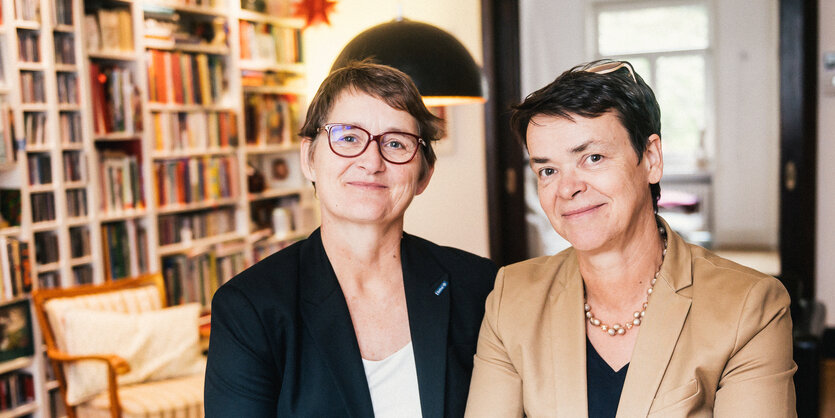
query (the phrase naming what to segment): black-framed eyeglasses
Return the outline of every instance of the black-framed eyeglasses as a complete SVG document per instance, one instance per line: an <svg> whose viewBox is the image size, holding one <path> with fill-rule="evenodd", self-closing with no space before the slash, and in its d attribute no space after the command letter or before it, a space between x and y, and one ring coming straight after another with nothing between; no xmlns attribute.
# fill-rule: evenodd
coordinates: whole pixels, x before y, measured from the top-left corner
<svg viewBox="0 0 835 418"><path fill-rule="evenodd" d="M380 154L384 160L394 164L406 164L414 158L420 146L426 143L418 136L410 133L393 131L375 135L360 127L354 125L341 123L328 123L318 130L327 132L330 149L337 155L347 158L357 157L363 153L372 141L377 141Z"/></svg>
<svg viewBox="0 0 835 418"><path fill-rule="evenodd" d="M584 71L599 74L607 74L615 72L623 68L627 69L633 81L637 84L637 81L634 70L629 62L612 60L607 60L603 62L595 63L590 66L581 70Z"/></svg>

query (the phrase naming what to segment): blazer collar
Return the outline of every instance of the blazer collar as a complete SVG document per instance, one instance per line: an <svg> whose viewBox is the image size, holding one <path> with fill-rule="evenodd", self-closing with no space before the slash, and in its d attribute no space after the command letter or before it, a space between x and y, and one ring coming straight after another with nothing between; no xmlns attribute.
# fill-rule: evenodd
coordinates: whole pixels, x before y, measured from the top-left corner
<svg viewBox="0 0 835 418"><path fill-rule="evenodd" d="M555 285L549 296L549 316L551 325L551 339L550 344L553 348L553 358L557 405L556 412L558 417L587 417L587 392L585 320L583 305L583 286L576 254L572 247L561 266L546 262L546 266L559 270L554 272L545 272L546 275L555 276Z"/></svg>
<svg viewBox="0 0 835 418"><path fill-rule="evenodd" d="M358 344L345 298L322 244L320 232L317 228L303 245L301 252L301 280L302 315L314 340L323 353L350 416L358 417L373 416L373 408ZM401 243L401 258L410 330L416 365L422 412L424 416L443 416L446 375L446 359L451 285L448 274L431 254L412 236L405 233Z"/></svg>
<svg viewBox="0 0 835 418"><path fill-rule="evenodd" d="M438 262L415 237L405 234L401 244L401 258L410 329L416 365L422 413L425 417L444 417L448 326L449 322L451 286L449 275Z"/></svg>
<svg viewBox="0 0 835 418"><path fill-rule="evenodd" d="M322 352L327 365L336 383L337 389L349 416L354 417L364 417L373 416L373 407L358 344L345 298L322 244L320 230L316 229L302 245L300 252L300 280L301 312L304 322L317 346Z"/></svg>
<svg viewBox="0 0 835 418"><path fill-rule="evenodd" d="M674 232L664 220L659 217L667 230L668 244L667 253L652 295L649 300L645 319L639 329L639 334L630 363L620 400L617 417L647 416L649 410L672 355L691 305L692 263L690 252L687 244L679 235Z"/></svg>

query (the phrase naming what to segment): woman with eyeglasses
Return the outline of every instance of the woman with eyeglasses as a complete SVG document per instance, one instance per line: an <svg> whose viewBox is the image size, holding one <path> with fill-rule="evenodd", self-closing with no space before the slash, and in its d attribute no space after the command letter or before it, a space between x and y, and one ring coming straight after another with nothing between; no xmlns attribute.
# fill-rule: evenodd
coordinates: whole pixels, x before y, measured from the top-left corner
<svg viewBox="0 0 835 418"><path fill-rule="evenodd" d="M651 89L627 62L605 60L572 68L516 106L510 122L530 154L530 165L537 178L540 203L554 229L573 246L557 254L502 267L488 302L480 334L466 416L472 417L704 417L787 417L796 416L789 295L777 279L721 258L703 248L685 242L656 212L663 169L659 106Z"/></svg>
<svg viewBox="0 0 835 418"><path fill-rule="evenodd" d="M301 169L314 185L321 209L321 227L304 240L269 256L219 288L212 302L212 326L205 385L206 417L266 417L271 416L350 417L463 417L479 325L484 313L484 302L495 278L496 266L488 260L453 248L439 246L403 232L404 214L413 198L425 190L433 173L435 158L431 143L442 136L441 120L428 111L412 81L398 69L361 61L334 71L325 79L311 103L301 133Z"/></svg>

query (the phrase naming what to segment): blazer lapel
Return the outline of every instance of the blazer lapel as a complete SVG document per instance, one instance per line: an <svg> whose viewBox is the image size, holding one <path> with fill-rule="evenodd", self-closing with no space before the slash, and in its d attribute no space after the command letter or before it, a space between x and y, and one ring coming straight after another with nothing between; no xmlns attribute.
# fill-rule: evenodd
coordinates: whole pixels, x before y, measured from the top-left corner
<svg viewBox="0 0 835 418"><path fill-rule="evenodd" d="M364 417L373 416L373 408L359 348L348 308L334 272L322 245L320 233L318 229L310 237L301 250L300 273L301 314L304 322L317 346L323 354L327 365L334 378L339 394L344 402L348 415L354 417Z"/></svg>
<svg viewBox="0 0 835 418"><path fill-rule="evenodd" d="M645 321L641 324L639 334L630 363L620 400L617 418L647 415L670 360L690 308L692 300L687 289L692 285L691 260L687 244L665 223L668 233L668 252L652 294L648 303Z"/></svg>
<svg viewBox="0 0 835 418"><path fill-rule="evenodd" d="M446 374L446 362L450 299L450 284L448 274L428 252L422 250L412 237L405 233L401 245L401 256L410 330L416 365L422 414L426 417L440 417L444 415Z"/></svg>
<svg viewBox="0 0 835 418"><path fill-rule="evenodd" d="M587 402L586 347L585 322L583 304L583 288L576 257L573 251L560 269L550 296L550 311L548 315L551 323L551 338L550 343L553 348L553 356L556 393L556 417L588 417Z"/></svg>

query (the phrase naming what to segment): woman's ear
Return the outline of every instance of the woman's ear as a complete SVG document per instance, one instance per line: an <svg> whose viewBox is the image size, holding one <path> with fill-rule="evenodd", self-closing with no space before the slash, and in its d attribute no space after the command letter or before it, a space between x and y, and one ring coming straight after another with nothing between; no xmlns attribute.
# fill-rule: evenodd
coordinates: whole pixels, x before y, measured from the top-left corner
<svg viewBox="0 0 835 418"><path fill-rule="evenodd" d="M419 181L417 189L415 195L420 195L427 188L431 178L434 172L434 166L429 166L423 174L422 178Z"/></svg>
<svg viewBox="0 0 835 418"><path fill-rule="evenodd" d="M644 153L644 163L647 164L648 174L648 179L650 184L654 184L660 182L663 174L663 159L661 139L659 135L654 134L649 137L647 147Z"/></svg>
<svg viewBox="0 0 835 418"><path fill-rule="evenodd" d="M315 171L312 165L314 141L309 138L302 138L300 145L300 151L299 155L302 173L309 181L314 182L316 181Z"/></svg>

